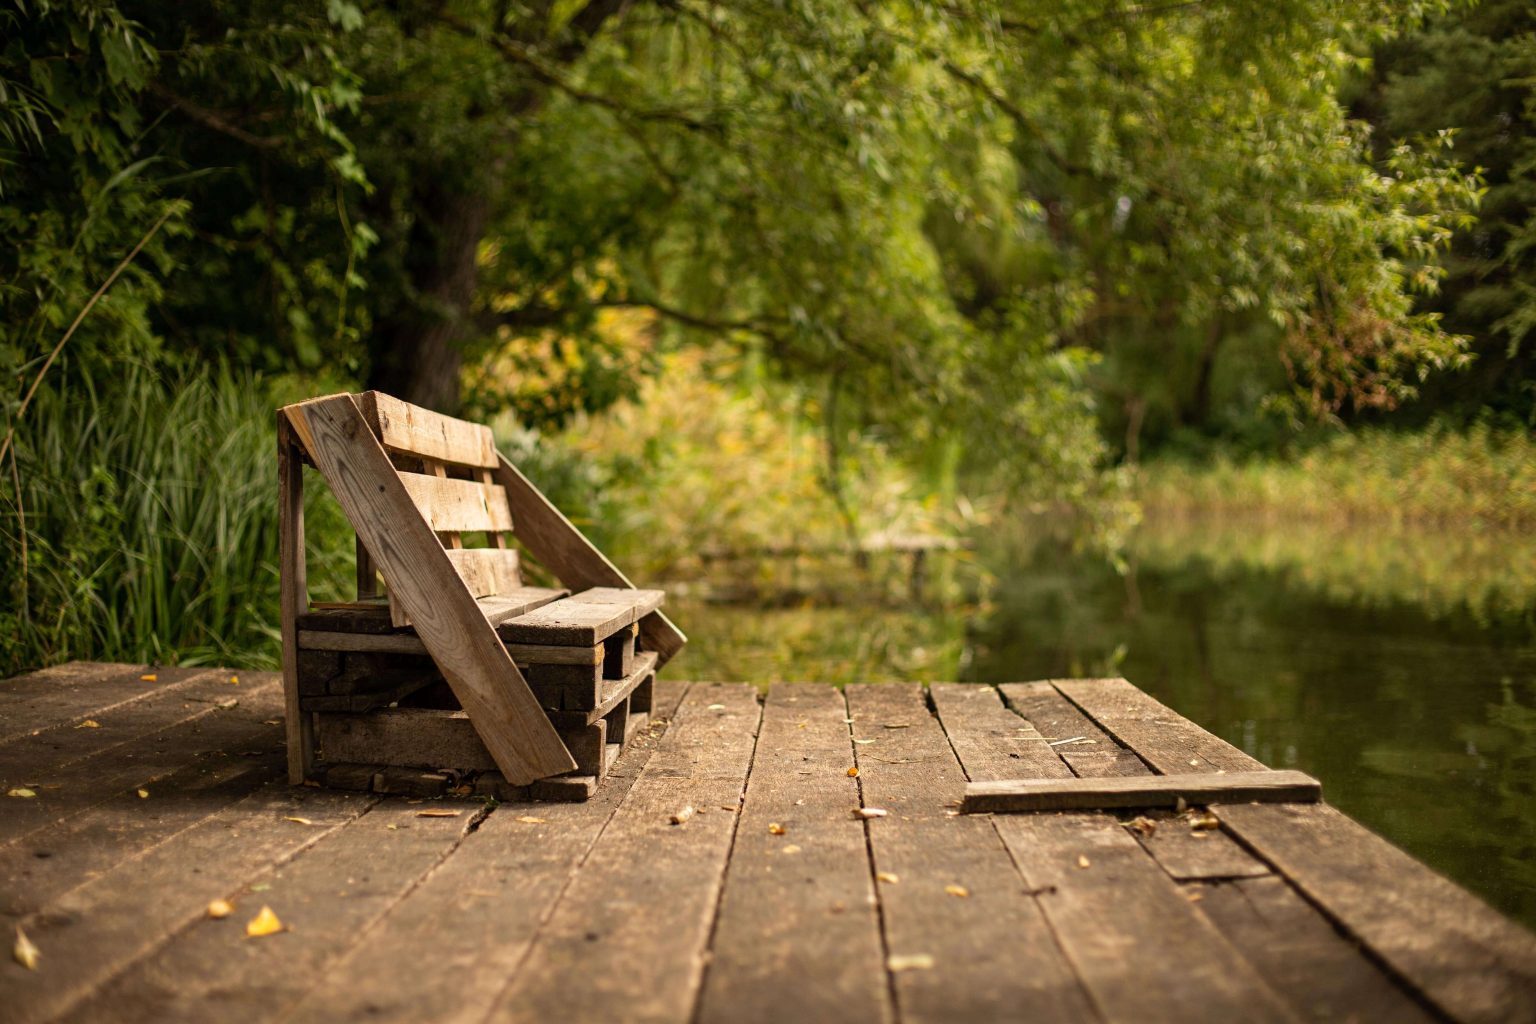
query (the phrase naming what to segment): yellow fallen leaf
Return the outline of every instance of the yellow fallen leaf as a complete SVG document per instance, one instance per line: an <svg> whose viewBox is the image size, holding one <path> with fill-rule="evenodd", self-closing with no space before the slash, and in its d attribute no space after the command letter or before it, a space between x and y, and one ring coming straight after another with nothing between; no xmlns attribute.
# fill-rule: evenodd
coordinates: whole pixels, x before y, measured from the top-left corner
<svg viewBox="0 0 1536 1024"><path fill-rule="evenodd" d="M782 847L781 853L788 855L792 855L800 853L802 849L798 844L788 844Z"/></svg>
<svg viewBox="0 0 1536 1024"><path fill-rule="evenodd" d="M782 835L786 834L786 829L782 824L775 822L768 825L768 832L773 835Z"/></svg>
<svg viewBox="0 0 1536 1024"><path fill-rule="evenodd" d="M966 898L970 896L970 892L966 887L956 884L949 884L945 886L945 892L949 895L961 898Z"/></svg>
<svg viewBox="0 0 1536 1024"><path fill-rule="evenodd" d="M147 799L150 795L149 790L142 788L136 790L139 799Z"/></svg>
<svg viewBox="0 0 1536 1024"><path fill-rule="evenodd" d="M80 723L74 728L79 729L93 729L100 728L99 723L93 719L86 719Z"/></svg>
<svg viewBox="0 0 1536 1024"><path fill-rule="evenodd" d="M887 961L887 969L893 973L915 970L925 970L932 969L934 965L933 957L928 954L914 954L902 955L892 954Z"/></svg>
<svg viewBox="0 0 1536 1024"><path fill-rule="evenodd" d="M1198 831L1206 831L1219 829L1220 821L1214 813L1207 811L1202 814L1196 814L1192 815L1189 822L1191 829Z"/></svg>
<svg viewBox="0 0 1536 1024"><path fill-rule="evenodd" d="M1077 866L1081 869L1086 869L1090 867L1090 860L1084 855L1080 855L1077 859Z"/></svg>
<svg viewBox="0 0 1536 1024"><path fill-rule="evenodd" d="M156 674L151 673L141 675L141 681L154 682L158 678Z"/></svg>
<svg viewBox="0 0 1536 1024"><path fill-rule="evenodd" d="M298 823L304 825L314 825L313 821L305 817L289 816L284 818L283 820Z"/></svg>
<svg viewBox="0 0 1536 1024"><path fill-rule="evenodd" d="M894 873L881 871L876 876L878 881L890 884L895 884L899 882L899 876Z"/></svg>
<svg viewBox="0 0 1536 1024"><path fill-rule="evenodd" d="M28 799L36 797L36 792L30 788L22 787L8 789L7 794L8 797Z"/></svg>
<svg viewBox="0 0 1536 1024"><path fill-rule="evenodd" d="M849 777L857 777L859 774L859 769L855 766L847 768L846 775Z"/></svg>
<svg viewBox="0 0 1536 1024"><path fill-rule="evenodd" d="M212 919L222 919L231 915L234 909L233 905L227 901L222 899L215 899L209 903L206 909L207 916Z"/></svg>
<svg viewBox="0 0 1536 1024"><path fill-rule="evenodd" d="M16 938L13 948L13 957L17 963L29 970L36 970L40 952L27 936L18 924L16 931Z"/></svg>
<svg viewBox="0 0 1536 1024"><path fill-rule="evenodd" d="M726 705L717 703L708 706L707 710L726 710Z"/></svg>
<svg viewBox="0 0 1536 1024"><path fill-rule="evenodd" d="M234 685L239 685L239 680L238 676L233 675L228 678L229 684Z"/></svg>
<svg viewBox="0 0 1536 1024"><path fill-rule="evenodd" d="M429 809L418 811L416 816L430 818L441 817L448 818L461 816L462 811L454 810Z"/></svg>
<svg viewBox="0 0 1536 1024"><path fill-rule="evenodd" d="M853 809L852 813L854 817L865 820L885 817L889 814L885 809L872 807L862 807Z"/></svg>
<svg viewBox="0 0 1536 1024"><path fill-rule="evenodd" d="M530 824L542 823L546 823L546 819L540 817L525 815L516 818L518 822Z"/></svg>
<svg viewBox="0 0 1536 1024"><path fill-rule="evenodd" d="M286 930L286 928L269 906L263 905L257 915L246 925L246 933L248 937L265 937Z"/></svg>

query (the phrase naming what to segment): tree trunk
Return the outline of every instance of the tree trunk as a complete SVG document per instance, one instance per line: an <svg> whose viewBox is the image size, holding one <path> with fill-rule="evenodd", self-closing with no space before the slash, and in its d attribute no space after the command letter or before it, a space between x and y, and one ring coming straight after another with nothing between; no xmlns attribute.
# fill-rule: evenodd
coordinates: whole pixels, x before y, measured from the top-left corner
<svg viewBox="0 0 1536 1024"><path fill-rule="evenodd" d="M448 188L429 170L421 171L413 185L411 199L415 218L408 236L403 261L410 294L374 325L369 344L371 359L367 387L388 393L409 402L447 413L458 412L464 346L473 334L473 307L478 279L476 255L487 224L487 206L482 194Z"/></svg>
<svg viewBox="0 0 1536 1024"><path fill-rule="evenodd" d="M1219 317L1210 323L1205 344L1199 356L1196 368L1196 375L1185 421L1197 427L1204 427L1209 419L1211 408L1213 370L1218 349L1224 337L1224 323Z"/></svg>

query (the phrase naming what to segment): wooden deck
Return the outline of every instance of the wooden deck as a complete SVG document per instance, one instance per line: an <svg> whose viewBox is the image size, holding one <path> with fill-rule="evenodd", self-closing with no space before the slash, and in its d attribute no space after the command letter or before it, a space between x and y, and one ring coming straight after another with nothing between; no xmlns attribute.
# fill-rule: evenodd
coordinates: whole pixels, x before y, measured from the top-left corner
<svg viewBox="0 0 1536 1024"><path fill-rule="evenodd" d="M1218 806L1219 827L1163 810L1152 831L1128 827L1136 812L957 815L966 780L1256 770L1258 763L1117 679L983 686L776 686L765 701L748 685L661 684L657 720L590 803L485 805L288 787L283 774L282 692L276 674L75 663L0 683L0 794L0 820L0 923L8 949L19 924L41 953L35 971L0 963L0 1021L702 1021L1323 1021L1536 1021L1536 938L1322 803ZM288 930L248 939L244 926L268 905ZM223 921L205 915L215 898L236 905ZM861 821L858 807L888 812Z"/></svg>

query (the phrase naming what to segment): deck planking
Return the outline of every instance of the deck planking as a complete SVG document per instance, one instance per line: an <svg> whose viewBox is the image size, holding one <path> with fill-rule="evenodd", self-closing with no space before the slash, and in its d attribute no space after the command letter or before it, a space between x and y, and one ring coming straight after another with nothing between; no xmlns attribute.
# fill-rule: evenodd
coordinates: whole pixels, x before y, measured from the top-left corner
<svg viewBox="0 0 1536 1024"><path fill-rule="evenodd" d="M18 1021L534 1021L932 1021L1039 1020L1504 1020L1536 1018L1536 938L1324 804L1216 804L1206 808L958 814L967 783L1037 778L1068 786L1172 776L1264 771L1266 767L1120 680L1067 680L1002 685L779 685L761 698L750 686L658 682L653 720L587 804L417 800L286 786L281 692L272 673L160 669L79 662L0 682L0 722L16 722L0 741L0 780L35 785L35 798L0 797L0 929L23 928L42 953L37 971L0 963L0 1018ZM243 924L265 903L289 929L269 938L246 938ZM235 903L232 917L213 921L204 911L212 898Z"/></svg>

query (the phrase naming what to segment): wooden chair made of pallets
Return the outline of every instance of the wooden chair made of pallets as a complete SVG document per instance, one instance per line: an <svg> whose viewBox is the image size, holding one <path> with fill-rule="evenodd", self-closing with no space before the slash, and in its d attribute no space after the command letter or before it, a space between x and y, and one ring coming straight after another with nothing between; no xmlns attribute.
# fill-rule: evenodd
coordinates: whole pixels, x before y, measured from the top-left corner
<svg viewBox="0 0 1536 1024"><path fill-rule="evenodd" d="M278 414L280 485L283 668L290 781L427 794L451 789L508 798L585 799L594 793L614 759L647 724L655 673L687 640L660 611L662 591L637 589L495 448L489 428L416 407L377 392L331 396L285 407ZM357 535L357 600L311 607L307 592L303 524L303 469L318 470ZM560 582L560 588L526 586L517 542Z"/></svg>

